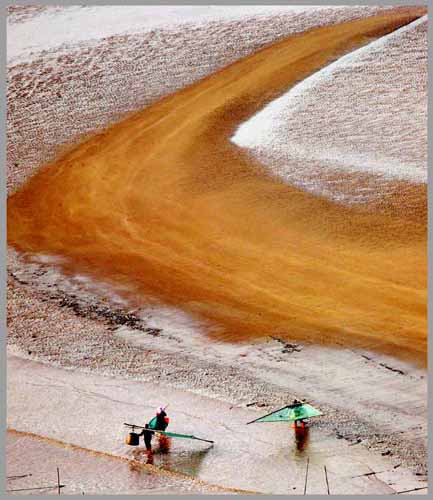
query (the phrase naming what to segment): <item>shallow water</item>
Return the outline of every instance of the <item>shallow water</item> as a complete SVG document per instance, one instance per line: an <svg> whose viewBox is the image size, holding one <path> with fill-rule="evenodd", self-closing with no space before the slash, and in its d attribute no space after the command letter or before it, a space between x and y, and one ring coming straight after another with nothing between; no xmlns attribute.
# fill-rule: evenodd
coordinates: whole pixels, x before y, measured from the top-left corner
<svg viewBox="0 0 433 500"><path fill-rule="evenodd" d="M7 479L6 490L24 490L22 491L10 491L10 494L58 494L57 485L57 467L59 467L60 483L66 486L60 490L62 494L74 495L93 494L136 494L197 493L207 493L207 488L186 478L163 474L141 467L139 463L127 462L116 457L60 445L40 438L18 433L8 433L6 450L7 456L7 476L28 476ZM40 486L47 486L51 488L30 490L26 488L36 488Z"/></svg>
<svg viewBox="0 0 433 500"><path fill-rule="evenodd" d="M10 356L8 364L8 427L22 431L24 435L13 436L12 445L8 449L8 475L33 473L26 484L34 485L39 478L51 484L55 478L56 466L61 467L61 481L77 490L128 491L182 487L179 481L191 477L220 487L281 494L298 493L304 488L307 458L309 462L308 494L326 492L323 467L327 467L332 491L336 493L388 493L418 484L417 478L403 467L393 469L392 461L359 445L354 446L317 425L312 418L308 436L297 436L288 423L246 425L250 421L264 414L263 408L247 408L168 387L164 384L155 384L97 376L72 370L63 370ZM149 462L143 446L133 447L124 444L129 429L123 426L123 421L141 425L152 417L157 406L168 403L169 430L214 440L214 445L186 439L171 439L169 453L162 453L155 438L152 466L174 474L165 478L150 476L138 465ZM386 480L366 477L353 478L371 471L389 471ZM47 460L39 460L44 453Z"/></svg>

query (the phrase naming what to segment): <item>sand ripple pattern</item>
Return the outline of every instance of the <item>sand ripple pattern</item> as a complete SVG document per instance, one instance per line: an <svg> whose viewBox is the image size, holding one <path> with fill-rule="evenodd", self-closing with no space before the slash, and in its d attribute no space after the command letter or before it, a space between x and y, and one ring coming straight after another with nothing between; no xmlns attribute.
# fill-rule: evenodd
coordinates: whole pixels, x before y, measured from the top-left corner
<svg viewBox="0 0 433 500"><path fill-rule="evenodd" d="M392 12L331 27L319 28L282 41L236 63L187 88L169 96L84 143L38 173L8 200L8 242L22 252L58 255L65 257L64 272L82 272L130 286L136 297L152 296L207 320L211 326L208 334L228 340L244 340L271 334L320 342L345 341L420 359L426 355L426 303L425 192L419 193L419 204L410 211L404 207L392 213L368 212L345 208L285 184L272 177L229 140L237 126L291 86L311 75L342 53L392 31L420 17L417 9L398 9Z"/></svg>

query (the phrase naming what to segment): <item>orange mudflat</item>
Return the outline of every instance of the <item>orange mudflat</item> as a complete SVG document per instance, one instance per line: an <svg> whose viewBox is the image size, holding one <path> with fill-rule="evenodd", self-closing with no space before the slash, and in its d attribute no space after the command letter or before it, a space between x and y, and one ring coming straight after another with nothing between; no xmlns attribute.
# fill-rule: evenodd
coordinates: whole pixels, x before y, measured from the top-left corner
<svg viewBox="0 0 433 500"><path fill-rule="evenodd" d="M301 340L367 347L425 363L427 331L426 320L426 186L396 183L386 207L348 208L291 187L271 176L229 140L237 126L272 99L343 54L408 23L425 13L418 8L405 8L338 25L314 29L272 45L151 106L99 134L40 171L8 200L8 243L23 252L66 256L65 273L89 272L93 277L131 286L136 302L151 296L206 320L210 324L209 335L233 342L272 335Z"/></svg>

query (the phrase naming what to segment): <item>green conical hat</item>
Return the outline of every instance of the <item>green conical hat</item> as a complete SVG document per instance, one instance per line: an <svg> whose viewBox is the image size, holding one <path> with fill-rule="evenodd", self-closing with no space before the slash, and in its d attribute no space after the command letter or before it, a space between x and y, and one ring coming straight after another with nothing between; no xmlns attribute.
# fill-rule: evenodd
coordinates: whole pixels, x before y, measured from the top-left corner
<svg viewBox="0 0 433 500"><path fill-rule="evenodd" d="M295 405L290 405L275 411L260 418L248 423L259 422L287 422L301 420L321 415L321 413L310 405L308 404L293 404Z"/></svg>

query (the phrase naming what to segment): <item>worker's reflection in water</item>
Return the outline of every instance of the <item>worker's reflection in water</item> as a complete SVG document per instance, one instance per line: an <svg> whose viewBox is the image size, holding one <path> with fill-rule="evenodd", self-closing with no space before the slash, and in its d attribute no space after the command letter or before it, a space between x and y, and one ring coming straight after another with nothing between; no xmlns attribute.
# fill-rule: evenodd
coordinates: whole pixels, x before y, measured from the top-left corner
<svg viewBox="0 0 433 500"><path fill-rule="evenodd" d="M309 439L309 427L307 427L303 421L301 425L294 425L296 446L297 450L301 452L305 450L307 447Z"/></svg>
<svg viewBox="0 0 433 500"><path fill-rule="evenodd" d="M154 465L152 464L154 464L154 457L153 453L147 453L146 464Z"/></svg>
<svg viewBox="0 0 433 500"><path fill-rule="evenodd" d="M164 435L160 435L158 436L159 440L159 449L160 453L165 454L169 452L170 451L171 443L171 439Z"/></svg>

